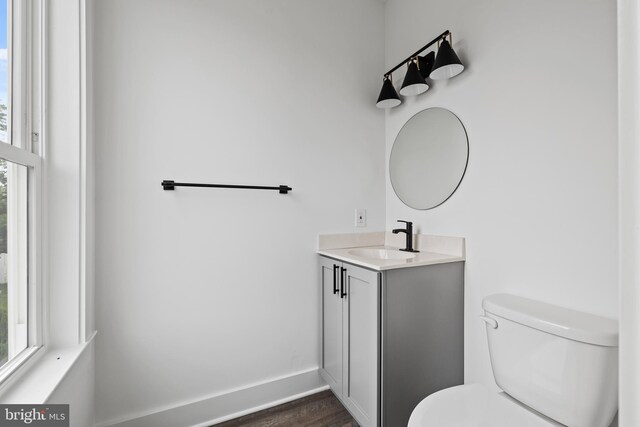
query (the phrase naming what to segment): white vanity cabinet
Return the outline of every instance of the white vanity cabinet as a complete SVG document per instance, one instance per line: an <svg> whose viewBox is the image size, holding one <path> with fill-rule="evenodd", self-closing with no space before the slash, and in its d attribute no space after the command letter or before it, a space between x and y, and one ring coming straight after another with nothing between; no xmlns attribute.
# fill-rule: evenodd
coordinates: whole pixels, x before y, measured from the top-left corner
<svg viewBox="0 0 640 427"><path fill-rule="evenodd" d="M379 365L380 281L381 277L380 273L324 257L320 257L322 292L322 335L321 374L333 391L362 427L377 427L379 423Z"/></svg>

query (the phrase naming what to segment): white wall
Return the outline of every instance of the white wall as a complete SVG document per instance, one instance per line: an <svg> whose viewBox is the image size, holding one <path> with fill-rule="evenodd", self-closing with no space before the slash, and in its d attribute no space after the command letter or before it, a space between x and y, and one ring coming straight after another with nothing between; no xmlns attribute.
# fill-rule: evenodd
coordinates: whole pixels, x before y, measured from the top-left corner
<svg viewBox="0 0 640 427"><path fill-rule="evenodd" d="M640 425L640 367L637 363L640 359L640 266L638 262L640 258L640 149L639 145L640 133L640 83L638 77L640 73L640 9L637 0L618 0L619 99L620 175L620 357L620 427L630 427Z"/></svg>
<svg viewBox="0 0 640 427"><path fill-rule="evenodd" d="M384 120L374 105L383 71L383 5L375 1L251 0L202 1L198 0L101 0L95 6L95 106L97 218L96 240L97 308L97 422L103 422L189 401L248 384L318 366L319 295L315 249L317 233L354 231L354 208L367 208L369 231L384 228ZM293 186L293 193L178 188L174 193L161 190L162 179L198 182Z"/></svg>
<svg viewBox="0 0 640 427"><path fill-rule="evenodd" d="M617 269L618 253L617 242L616 19L615 2L603 0L528 1L500 0L430 0L390 0L386 6L386 63L390 67L446 29L453 31L454 46L467 68L463 74L449 81L437 83L426 93L389 112L386 117L386 158L401 127L417 111L433 106L448 108L460 117L468 132L470 151L468 171L456 194L443 205L431 211L418 211L407 208L396 197L387 178L387 227L394 227L396 219L414 220L422 233L467 237L465 353L466 381L494 385L487 350L484 325L475 318L481 313L481 298L496 292L508 292L616 318L618 313ZM394 79L404 78L399 72Z"/></svg>

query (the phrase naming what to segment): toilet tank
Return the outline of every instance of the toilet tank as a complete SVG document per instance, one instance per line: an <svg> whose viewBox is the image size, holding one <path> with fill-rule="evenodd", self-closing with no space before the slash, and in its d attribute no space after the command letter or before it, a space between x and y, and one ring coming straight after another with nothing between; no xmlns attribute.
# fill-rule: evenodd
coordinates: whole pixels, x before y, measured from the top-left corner
<svg viewBox="0 0 640 427"><path fill-rule="evenodd" d="M486 297L483 302L490 358L495 379L499 387L512 397L554 420L571 427L608 427L617 411L618 401L618 321L508 294L497 294Z"/></svg>

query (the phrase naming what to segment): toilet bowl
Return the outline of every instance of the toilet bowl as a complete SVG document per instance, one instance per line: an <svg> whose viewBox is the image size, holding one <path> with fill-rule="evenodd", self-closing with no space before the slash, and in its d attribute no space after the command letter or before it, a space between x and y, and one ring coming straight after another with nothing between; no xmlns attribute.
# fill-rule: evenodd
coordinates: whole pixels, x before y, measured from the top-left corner
<svg viewBox="0 0 640 427"><path fill-rule="evenodd" d="M562 425L529 409L525 408L503 393L497 393L479 384L471 384L449 388L435 393L422 400L413 411L407 427L443 426L450 427L561 427Z"/></svg>
<svg viewBox="0 0 640 427"><path fill-rule="evenodd" d="M472 384L453 387L434 393L423 400L414 408L407 427L548 427L552 426L591 427L608 427L617 411L618 397L618 336L617 321L508 294L497 294L485 298L482 305L486 314L479 317L485 322L491 365L496 383L505 393L499 393L478 384Z"/></svg>

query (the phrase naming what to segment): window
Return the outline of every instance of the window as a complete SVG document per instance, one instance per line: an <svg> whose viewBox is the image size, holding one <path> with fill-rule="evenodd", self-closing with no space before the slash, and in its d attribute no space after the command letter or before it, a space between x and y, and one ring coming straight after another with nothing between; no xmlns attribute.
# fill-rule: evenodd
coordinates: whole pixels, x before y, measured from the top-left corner
<svg viewBox="0 0 640 427"><path fill-rule="evenodd" d="M26 240L27 224L27 168L0 158L0 335L0 364L4 364L27 348L27 276L26 272L27 248L28 244Z"/></svg>
<svg viewBox="0 0 640 427"><path fill-rule="evenodd" d="M38 12L38 3L34 0L0 0L0 383L38 349L42 341L40 323L39 249L40 219L40 158L38 151L40 116L39 112L40 105L38 96L39 84L34 78L39 56L35 50L37 38L34 31L31 18Z"/></svg>

